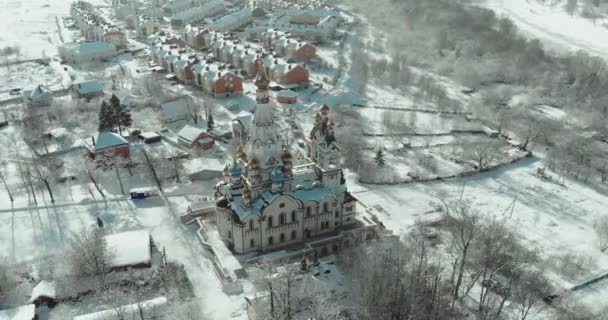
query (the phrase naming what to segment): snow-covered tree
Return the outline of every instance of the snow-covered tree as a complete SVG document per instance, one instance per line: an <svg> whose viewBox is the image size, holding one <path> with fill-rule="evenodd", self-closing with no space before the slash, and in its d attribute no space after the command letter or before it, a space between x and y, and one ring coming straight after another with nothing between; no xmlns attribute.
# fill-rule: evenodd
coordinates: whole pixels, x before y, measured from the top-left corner
<svg viewBox="0 0 608 320"><path fill-rule="evenodd" d="M99 282L100 286L104 286L107 274L111 272L112 268L112 262L114 255L108 246L102 230L93 227L88 229L82 229L79 233L73 234L69 241L69 248L67 253L67 257L72 274L78 277L95 277Z"/></svg>
<svg viewBox="0 0 608 320"><path fill-rule="evenodd" d="M207 129L208 131L212 131L215 127L215 124L214 119L212 114L208 114L207 119Z"/></svg>

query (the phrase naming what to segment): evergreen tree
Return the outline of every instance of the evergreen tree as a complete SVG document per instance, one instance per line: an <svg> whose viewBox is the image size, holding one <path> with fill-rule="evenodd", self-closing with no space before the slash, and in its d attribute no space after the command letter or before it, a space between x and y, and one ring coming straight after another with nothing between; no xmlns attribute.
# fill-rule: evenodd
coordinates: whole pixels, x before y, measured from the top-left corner
<svg viewBox="0 0 608 320"><path fill-rule="evenodd" d="M374 159L378 166L382 166L381 167L385 165L384 155L383 150L382 148L379 148Z"/></svg>
<svg viewBox="0 0 608 320"><path fill-rule="evenodd" d="M112 131L114 128L113 122L112 120L111 109L110 105L105 101L103 101L99 112L99 117L98 115L99 122L98 131L101 132L105 132Z"/></svg>
<svg viewBox="0 0 608 320"><path fill-rule="evenodd" d="M212 131L214 129L215 125L215 123L212 115L210 113L207 118L207 129L208 131Z"/></svg>
<svg viewBox="0 0 608 320"><path fill-rule="evenodd" d="M133 121L130 113L130 109L125 106L127 105L120 105L117 114L117 122L120 131L124 128L130 127L132 125Z"/></svg>

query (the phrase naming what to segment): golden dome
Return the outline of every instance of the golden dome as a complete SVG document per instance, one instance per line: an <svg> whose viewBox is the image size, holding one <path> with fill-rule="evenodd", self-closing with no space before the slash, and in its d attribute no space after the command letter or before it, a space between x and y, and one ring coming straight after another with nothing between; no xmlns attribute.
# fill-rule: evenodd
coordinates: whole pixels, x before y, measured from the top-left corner
<svg viewBox="0 0 608 320"><path fill-rule="evenodd" d="M241 143L236 149L236 154L237 158L245 158L246 156L245 150L243 145Z"/></svg>
<svg viewBox="0 0 608 320"><path fill-rule="evenodd" d="M253 169L255 169L259 168L260 164L260 161L254 156L252 158L249 163L249 167Z"/></svg>

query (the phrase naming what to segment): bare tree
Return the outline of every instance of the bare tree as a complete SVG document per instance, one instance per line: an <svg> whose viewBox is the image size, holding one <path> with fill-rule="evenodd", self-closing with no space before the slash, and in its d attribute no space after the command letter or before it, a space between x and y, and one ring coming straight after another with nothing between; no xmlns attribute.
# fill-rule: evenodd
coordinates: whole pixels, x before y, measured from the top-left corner
<svg viewBox="0 0 608 320"><path fill-rule="evenodd" d="M44 185L53 204L55 200L52 188L53 180L56 176L56 172L60 165L58 160L51 158L41 158L37 159L32 159L32 164L30 174L31 178L35 179Z"/></svg>
<svg viewBox="0 0 608 320"><path fill-rule="evenodd" d="M12 204L14 201L14 199L12 194L11 189L7 183L5 175L6 175L7 169L7 163L6 161L2 161L1 163L2 167L0 173L0 180L1 180L4 187L11 202Z"/></svg>
<svg viewBox="0 0 608 320"><path fill-rule="evenodd" d="M525 272L520 278L516 280L513 289L513 298L516 303L515 309L516 307L518 318L521 320L526 320L530 314L533 307L542 302L542 299L551 294L552 287L541 272Z"/></svg>
<svg viewBox="0 0 608 320"><path fill-rule="evenodd" d="M405 137L412 131L408 121L407 122L403 111L387 110L382 112L382 123L385 129L385 135L389 137L393 143L395 149L399 149L399 147L403 145Z"/></svg>
<svg viewBox="0 0 608 320"><path fill-rule="evenodd" d="M254 284L268 295L269 303L268 310L265 311L266 318L273 319L275 318L278 312L276 307L275 276L277 271L275 265L269 260L262 260L254 266L255 270L255 275Z"/></svg>
<svg viewBox="0 0 608 320"><path fill-rule="evenodd" d="M95 277L99 282L100 286L104 287L107 274L111 272L112 268L112 262L114 255L108 246L103 233L101 229L90 228L81 230L81 232L72 236L69 240L69 249L67 257L73 274L80 277Z"/></svg>
<svg viewBox="0 0 608 320"><path fill-rule="evenodd" d="M101 169L94 160L83 157L83 161L81 166L83 173L93 184L96 189L103 198L105 198L105 194L102 189L100 185L99 179L103 173Z"/></svg>
<svg viewBox="0 0 608 320"><path fill-rule="evenodd" d="M486 142L478 141L480 142L465 143L463 146L463 155L466 160L472 161L474 165L477 170L481 171L494 162L498 157L500 151L498 142Z"/></svg>
<svg viewBox="0 0 608 320"><path fill-rule="evenodd" d="M7 259L0 257L0 303L3 303L5 298L9 293L16 285L15 277Z"/></svg>
<svg viewBox="0 0 608 320"><path fill-rule="evenodd" d="M449 203L445 201L442 206L448 218L448 229L453 238L450 249L452 256L452 260L451 264L452 268L451 274L452 296L452 310L457 300L467 295L476 279L480 277L478 273L473 273L471 277L467 277L472 281L465 285L463 291L463 283L465 279L466 266L470 261L470 255L473 248L482 231L482 221L479 212L473 208L470 200L462 199Z"/></svg>

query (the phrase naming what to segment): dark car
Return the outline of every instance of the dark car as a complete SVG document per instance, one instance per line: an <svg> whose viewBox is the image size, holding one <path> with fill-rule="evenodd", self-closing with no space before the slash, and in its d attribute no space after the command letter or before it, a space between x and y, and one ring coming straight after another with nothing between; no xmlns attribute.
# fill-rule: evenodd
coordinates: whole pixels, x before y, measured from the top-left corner
<svg viewBox="0 0 608 320"><path fill-rule="evenodd" d="M14 88L9 91L9 95L17 95L21 94L22 89L20 88Z"/></svg>

